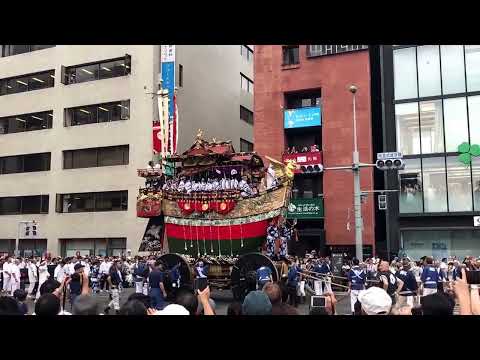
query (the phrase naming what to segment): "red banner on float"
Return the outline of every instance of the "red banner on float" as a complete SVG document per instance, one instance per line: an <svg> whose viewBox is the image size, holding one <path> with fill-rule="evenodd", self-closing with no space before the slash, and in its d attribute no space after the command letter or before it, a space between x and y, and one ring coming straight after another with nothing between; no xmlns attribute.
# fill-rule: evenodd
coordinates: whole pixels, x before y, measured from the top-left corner
<svg viewBox="0 0 480 360"><path fill-rule="evenodd" d="M155 154L157 154L161 152L161 131L160 133L161 127L159 126L153 126L152 131L153 129L153 150Z"/></svg>

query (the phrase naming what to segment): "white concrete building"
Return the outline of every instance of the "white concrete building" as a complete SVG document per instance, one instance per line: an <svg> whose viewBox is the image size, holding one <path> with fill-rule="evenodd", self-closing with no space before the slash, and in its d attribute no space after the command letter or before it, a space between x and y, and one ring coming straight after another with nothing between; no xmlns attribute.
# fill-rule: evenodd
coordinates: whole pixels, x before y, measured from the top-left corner
<svg viewBox="0 0 480 360"><path fill-rule="evenodd" d="M2 45L0 61L0 253L16 250L49 251L56 255L70 255L76 252L102 254L119 254L127 249L136 254L148 220L136 218L136 199L138 190L144 183L135 171L152 159L152 120L158 117L157 100L145 92L157 91L160 65L160 46L133 45L91 46ZM249 113L253 108L253 97L241 76L253 80L253 55L248 62L246 46L232 45L228 46L177 46L177 75L179 118L179 152L190 145L198 128L204 128L206 136L231 139L236 149L248 147L252 137ZM18 231L20 221L36 220L39 225L39 240L24 239L24 234ZM241 121L239 111L241 104L243 108Z"/></svg>

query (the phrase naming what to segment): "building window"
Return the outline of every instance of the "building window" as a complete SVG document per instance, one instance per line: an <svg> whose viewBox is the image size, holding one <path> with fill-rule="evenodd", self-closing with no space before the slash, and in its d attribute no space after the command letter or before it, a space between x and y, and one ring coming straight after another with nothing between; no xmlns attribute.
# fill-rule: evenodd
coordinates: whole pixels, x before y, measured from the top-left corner
<svg viewBox="0 0 480 360"><path fill-rule="evenodd" d="M282 55L283 61L282 65L290 65L299 64L299 47L298 45L296 46L283 46L282 49Z"/></svg>
<svg viewBox="0 0 480 360"><path fill-rule="evenodd" d="M397 149L405 155L414 154L420 154L420 135L418 111L418 102L413 102L415 103L399 104L395 105L396 125Z"/></svg>
<svg viewBox="0 0 480 360"><path fill-rule="evenodd" d="M55 47L55 45L2 45L2 48L0 54L2 57L11 56L24 53L31 52L48 48Z"/></svg>
<svg viewBox="0 0 480 360"><path fill-rule="evenodd" d="M179 87L183 87L183 65L179 64Z"/></svg>
<svg viewBox="0 0 480 360"><path fill-rule="evenodd" d="M70 257L75 256L78 251L83 256L123 256L126 252L126 238L73 238L69 239L60 239L62 257Z"/></svg>
<svg viewBox="0 0 480 360"><path fill-rule="evenodd" d="M254 120L254 116L253 112L244 107L240 105L240 119L241 119L250 124L253 125Z"/></svg>
<svg viewBox="0 0 480 360"><path fill-rule="evenodd" d="M21 257L42 256L47 249L47 239L19 239L18 248Z"/></svg>
<svg viewBox="0 0 480 360"><path fill-rule="evenodd" d="M461 143L468 141L468 126L466 102L466 97L461 97L459 98L454 98L444 99L444 106L445 132L446 152L456 152Z"/></svg>
<svg viewBox="0 0 480 360"><path fill-rule="evenodd" d="M244 74L240 73L241 77L241 89L245 91L253 94L254 90L254 84L252 80L251 80L247 77Z"/></svg>
<svg viewBox="0 0 480 360"><path fill-rule="evenodd" d="M63 151L64 169L86 168L91 167L96 167L120 165L128 165L129 161L129 145L120 145L122 146L117 146L94 148L87 149L69 150Z"/></svg>
<svg viewBox="0 0 480 360"><path fill-rule="evenodd" d="M465 92L465 72L464 51L462 45L440 45L441 59L443 94L452 94Z"/></svg>
<svg viewBox="0 0 480 360"><path fill-rule="evenodd" d="M448 193L448 198L449 212L468 211L473 211L472 202L472 184L470 172L470 169L458 161L458 156L447 156L447 171Z"/></svg>
<svg viewBox="0 0 480 360"><path fill-rule="evenodd" d="M241 138L240 141L240 152L253 152L254 147L252 143L246 140Z"/></svg>
<svg viewBox="0 0 480 360"><path fill-rule="evenodd" d="M49 171L50 167L51 153L37 153L38 154L15 155L17 156L0 157L0 174L7 174L28 172L45 171Z"/></svg>
<svg viewBox="0 0 480 360"><path fill-rule="evenodd" d="M66 127L113 121L126 120L130 118L130 100L126 100L120 101L92 105L88 105L72 108L65 109L65 125Z"/></svg>
<svg viewBox="0 0 480 360"><path fill-rule="evenodd" d="M16 239L0 239L0 256L4 254L13 255L15 250L15 247Z"/></svg>
<svg viewBox="0 0 480 360"><path fill-rule="evenodd" d="M420 159L405 159L405 169L399 171L400 185L399 203L400 213L423 213L423 197L422 180L421 163Z"/></svg>
<svg viewBox="0 0 480 360"><path fill-rule="evenodd" d="M467 87L467 91L471 92L480 90L480 45L465 45L465 57L466 69Z"/></svg>
<svg viewBox="0 0 480 360"><path fill-rule="evenodd" d="M441 94L440 65L439 45L428 45L426 46L419 46L417 49L418 75L419 91L419 97L425 97L439 95Z"/></svg>
<svg viewBox="0 0 480 360"><path fill-rule="evenodd" d="M447 191L446 184L445 161L445 157L438 157L434 158L426 158L422 159L424 194L424 208L426 213L441 212L447 212Z"/></svg>
<svg viewBox="0 0 480 360"><path fill-rule="evenodd" d="M52 128L53 111L48 111L44 112L26 114L9 116L0 118L0 134L6 134L22 132L39 130L48 129Z"/></svg>
<svg viewBox="0 0 480 360"><path fill-rule="evenodd" d="M54 70L47 71L33 74L24 75L5 79L0 79L0 96L36 90L42 89L49 88L54 86L55 72Z"/></svg>
<svg viewBox="0 0 480 360"><path fill-rule="evenodd" d="M476 157L473 157L471 166L472 174L473 194L474 206L474 211L480 211L480 158Z"/></svg>
<svg viewBox="0 0 480 360"><path fill-rule="evenodd" d="M112 211L124 211L128 210L128 191L111 191L109 192L81 193L67 194L57 194L56 211L60 213L91 212Z"/></svg>
<svg viewBox="0 0 480 360"><path fill-rule="evenodd" d="M287 109L293 109L305 107L319 107L321 103L321 89L309 91L303 92L291 93L285 94L285 103Z"/></svg>
<svg viewBox="0 0 480 360"><path fill-rule="evenodd" d="M249 46L245 45L240 45L241 55L247 62L249 62L253 61L253 51Z"/></svg>
<svg viewBox="0 0 480 360"><path fill-rule="evenodd" d="M332 55L355 51L363 50L368 49L368 45L307 45L307 57L312 57Z"/></svg>
<svg viewBox="0 0 480 360"><path fill-rule="evenodd" d="M49 207L49 195L36 195L34 196L28 196L6 197L0 197L0 215L7 215L30 214L44 214L48 213Z"/></svg>
<svg viewBox="0 0 480 360"><path fill-rule="evenodd" d="M436 153L440 153L444 152L444 140L443 123L442 100L435 100L433 101L425 101L419 103L420 115L421 143L421 150L422 154Z"/></svg>
<svg viewBox="0 0 480 360"><path fill-rule="evenodd" d="M323 196L322 177L317 175L297 175L294 179L292 194L295 199L300 199L315 198Z"/></svg>
<svg viewBox="0 0 480 360"><path fill-rule="evenodd" d="M393 56L394 68L394 86L395 100L417 98L418 94L417 87L417 73L416 50L415 46L414 47L406 48L394 50Z"/></svg>
<svg viewBox="0 0 480 360"><path fill-rule="evenodd" d="M468 98L468 114L469 120L470 142L472 144L480 144L480 120L479 122L480 116L480 96L472 96Z"/></svg>
<svg viewBox="0 0 480 360"><path fill-rule="evenodd" d="M62 83L66 85L84 82L104 79L125 76L131 73L131 59L130 55L125 55L125 57L86 64L67 67L62 67Z"/></svg>
<svg viewBox="0 0 480 360"><path fill-rule="evenodd" d="M476 230L464 230L456 229L454 230L442 230L438 231L424 230L415 230L401 231L401 237L403 245L403 249L408 257L415 259L419 259L426 254L431 254L436 259L440 259L455 256L461 260L468 256L476 256L480 250L480 233Z"/></svg>

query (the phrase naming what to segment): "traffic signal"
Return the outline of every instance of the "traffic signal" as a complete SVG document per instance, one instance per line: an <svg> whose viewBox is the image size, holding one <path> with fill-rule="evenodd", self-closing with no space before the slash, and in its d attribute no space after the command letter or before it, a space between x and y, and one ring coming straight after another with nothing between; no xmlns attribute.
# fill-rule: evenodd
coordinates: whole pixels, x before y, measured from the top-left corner
<svg viewBox="0 0 480 360"><path fill-rule="evenodd" d="M304 173L308 174L311 173L319 173L323 172L323 165L321 164L315 164L313 165L302 165L300 168L303 174Z"/></svg>
<svg viewBox="0 0 480 360"><path fill-rule="evenodd" d="M379 195L378 198L378 206L379 210L386 210L387 208L387 196L385 195Z"/></svg>
<svg viewBox="0 0 480 360"><path fill-rule="evenodd" d="M388 170L400 170L404 169L405 165L403 159L399 158L393 158L391 159L379 159L377 160L375 166L376 164L377 169L385 171Z"/></svg>

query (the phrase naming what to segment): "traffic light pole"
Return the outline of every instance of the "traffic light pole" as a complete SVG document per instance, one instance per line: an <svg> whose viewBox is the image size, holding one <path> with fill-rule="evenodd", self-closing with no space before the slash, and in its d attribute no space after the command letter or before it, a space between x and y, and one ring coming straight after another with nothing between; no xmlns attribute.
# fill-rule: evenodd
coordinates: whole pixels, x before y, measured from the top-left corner
<svg viewBox="0 0 480 360"><path fill-rule="evenodd" d="M352 85L349 89L353 96L353 125L354 137L353 162L352 171L353 169L354 191L354 207L355 229L356 258L363 262L363 247L362 240L363 222L361 210L361 196L360 173L360 165L358 148L357 137L356 105L356 99L355 95L357 90L356 86Z"/></svg>

